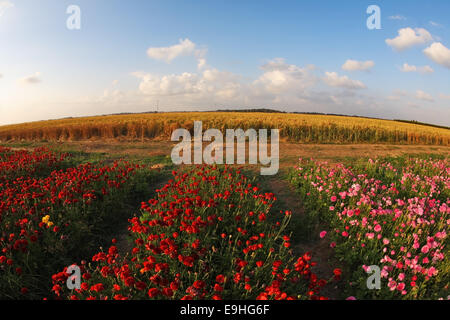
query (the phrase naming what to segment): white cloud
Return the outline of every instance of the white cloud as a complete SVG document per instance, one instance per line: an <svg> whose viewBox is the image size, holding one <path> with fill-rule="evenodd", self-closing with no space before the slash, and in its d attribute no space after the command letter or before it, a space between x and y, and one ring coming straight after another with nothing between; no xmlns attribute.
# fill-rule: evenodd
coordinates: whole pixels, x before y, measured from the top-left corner
<svg viewBox="0 0 450 320"><path fill-rule="evenodd" d="M180 39L178 44L168 47L152 47L147 50L147 55L151 58L164 61L169 63L174 59L180 56L190 55L194 53L196 45L188 39L183 39L185 40Z"/></svg>
<svg viewBox="0 0 450 320"><path fill-rule="evenodd" d="M349 89L363 89L367 87L361 81L349 79L347 76L341 76L340 78L336 72L325 72L325 76L323 79L326 84L333 87L339 87Z"/></svg>
<svg viewBox="0 0 450 320"><path fill-rule="evenodd" d="M134 73L134 75L141 79L139 87L141 93L152 96L190 96L190 98L201 99L206 100L214 96L224 98L231 99L240 94L241 84L238 77L228 72L220 71L216 69L208 69L199 74L185 72L181 74L175 74L160 76L147 73Z"/></svg>
<svg viewBox="0 0 450 320"><path fill-rule="evenodd" d="M296 65L288 64L281 58L276 58L261 66L261 69L265 72L252 84L260 90L261 89L274 94L283 92L304 90L312 86L316 83L316 77L312 74L312 70L316 67L310 65L303 68Z"/></svg>
<svg viewBox="0 0 450 320"><path fill-rule="evenodd" d="M113 90L105 89L102 96L100 96L97 100L97 102L104 103L115 103L119 102L125 97L125 93L119 90Z"/></svg>
<svg viewBox="0 0 450 320"><path fill-rule="evenodd" d="M424 74L429 73L433 73L434 71L430 66L426 65L427 66L418 67L414 65L409 65L408 63L404 63L400 69L403 72L416 72Z"/></svg>
<svg viewBox="0 0 450 320"><path fill-rule="evenodd" d="M198 92L198 88L197 88L199 80L200 79L198 75L185 72L179 75L171 74L173 75L158 76L150 74L146 74L141 77L141 82L139 88L144 94L151 95L169 95L190 94Z"/></svg>
<svg viewBox="0 0 450 320"><path fill-rule="evenodd" d="M424 52L426 56L438 64L450 69L450 49L446 48L442 43L438 42L434 42L431 46L427 47L423 52Z"/></svg>
<svg viewBox="0 0 450 320"><path fill-rule="evenodd" d="M387 17L392 20L406 20L406 17L405 17L401 15L395 15Z"/></svg>
<svg viewBox="0 0 450 320"><path fill-rule="evenodd" d="M14 4L9 1L0 1L0 17L5 13L7 9L14 7Z"/></svg>
<svg viewBox="0 0 450 320"><path fill-rule="evenodd" d="M349 60L346 61L342 67L343 70L350 71L368 71L374 67L375 63L372 61L371 60L367 61L358 61L349 59Z"/></svg>
<svg viewBox="0 0 450 320"><path fill-rule="evenodd" d="M129 74L137 78L144 78L148 73L141 71L134 71L136 72L132 72Z"/></svg>
<svg viewBox="0 0 450 320"><path fill-rule="evenodd" d="M341 105L343 104L342 100L338 97L334 96L336 95L331 95L330 98L333 102L334 103L337 105Z"/></svg>
<svg viewBox="0 0 450 320"><path fill-rule="evenodd" d="M199 58L198 61L197 65L198 69L202 69L206 67L206 59L202 58Z"/></svg>
<svg viewBox="0 0 450 320"><path fill-rule="evenodd" d="M443 99L450 100L450 94L448 95L441 93L439 97L441 98L439 99Z"/></svg>
<svg viewBox="0 0 450 320"><path fill-rule="evenodd" d="M422 100L428 101L430 102L434 102L434 101L433 97L429 94L421 90L417 90L416 94L416 98Z"/></svg>
<svg viewBox="0 0 450 320"><path fill-rule="evenodd" d="M431 26L440 28L443 27L442 25L436 22L432 21L429 22L429 23Z"/></svg>
<svg viewBox="0 0 450 320"><path fill-rule="evenodd" d="M419 107L416 100L411 101L411 99L417 99L430 102L435 102L435 100L432 95L419 89L415 92L408 92L404 90L394 90L391 95L386 97L387 100L393 101L397 101L403 103L413 104L417 107ZM441 94L441 98L443 99L443 95Z"/></svg>
<svg viewBox="0 0 450 320"><path fill-rule="evenodd" d="M417 28L413 29L408 27L409 28L403 28L398 31L398 37L391 39L386 39L385 42L394 49L398 51L402 51L406 49L416 45L425 44L433 40L433 38L429 32L425 29L421 28Z"/></svg>
<svg viewBox="0 0 450 320"><path fill-rule="evenodd" d="M39 71L38 73L37 71L35 74L27 76L23 78L19 79L19 83L22 84L26 85L27 84L36 84L41 82L40 75Z"/></svg>
<svg viewBox="0 0 450 320"><path fill-rule="evenodd" d="M147 50L147 55L151 58L158 60L164 61L168 63L177 58L183 56L195 56L198 60L198 67L202 68L206 65L206 61L204 57L206 53L206 49L198 48L198 46L190 40L186 38L187 39L180 39L178 44L167 47L152 47Z"/></svg>

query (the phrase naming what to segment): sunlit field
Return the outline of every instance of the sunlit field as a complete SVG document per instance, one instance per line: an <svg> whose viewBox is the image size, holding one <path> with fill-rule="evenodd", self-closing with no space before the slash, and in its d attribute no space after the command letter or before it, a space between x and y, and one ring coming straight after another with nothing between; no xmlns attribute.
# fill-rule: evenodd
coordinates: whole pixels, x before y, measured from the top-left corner
<svg viewBox="0 0 450 320"><path fill-rule="evenodd" d="M0 140L5 142L26 140L37 141L74 141L90 139L118 139L122 138L130 140L159 139L170 139L171 133L178 128L193 129L194 120L203 122L204 129L215 128L223 131L228 128L256 129L267 128L276 128L280 130L281 137L291 141L305 143L376 143L438 145L448 146L450 142L450 129L388 120L338 116L274 113L232 112L186 112L184 113L158 113L104 116L44 121L0 127Z"/></svg>

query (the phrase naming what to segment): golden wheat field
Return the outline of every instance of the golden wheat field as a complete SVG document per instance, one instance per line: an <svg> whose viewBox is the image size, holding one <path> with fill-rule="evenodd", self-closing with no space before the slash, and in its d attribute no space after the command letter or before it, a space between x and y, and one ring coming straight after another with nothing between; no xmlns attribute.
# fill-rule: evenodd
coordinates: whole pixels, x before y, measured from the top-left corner
<svg viewBox="0 0 450 320"><path fill-rule="evenodd" d="M180 113L157 113L114 115L89 117L42 121L4 126L0 126L0 141L73 141L97 139L125 139L129 140L160 139L167 140L175 129L180 128L193 129L194 121L203 121L203 130L211 128L222 130L229 128L279 129L281 137L289 141L305 143L368 143L409 144L438 145L448 146L450 142L450 129L396 121L345 116L277 113L247 112L182 112Z"/></svg>

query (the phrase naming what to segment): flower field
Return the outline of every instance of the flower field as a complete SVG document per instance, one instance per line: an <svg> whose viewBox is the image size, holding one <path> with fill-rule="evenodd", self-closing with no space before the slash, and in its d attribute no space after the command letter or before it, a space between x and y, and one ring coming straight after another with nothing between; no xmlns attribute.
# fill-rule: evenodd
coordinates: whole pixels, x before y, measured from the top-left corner
<svg viewBox="0 0 450 320"><path fill-rule="evenodd" d="M104 229L118 220L113 216L126 200L124 196L132 192L133 185L130 183L140 167L123 162L107 166L95 166L89 163L70 168L69 155L57 155L45 149L37 149L32 152L0 148L0 298L6 299L23 298L27 299L40 298L49 293L51 285L50 275L58 268L67 264L71 260L85 255L98 245L98 240Z"/></svg>
<svg viewBox="0 0 450 320"><path fill-rule="evenodd" d="M301 218L288 210L280 210L279 200L269 187L261 189L260 181L238 168L226 166L187 166L171 171L170 178L152 195L156 174L145 162L132 163L125 161L93 162L81 161L73 155L57 153L44 148L27 151L0 147L0 299L134 300L149 299L218 300L235 299L318 300L332 298L355 299L447 299L450 269L448 258L450 198L449 160L402 157L354 161L350 166L300 159L299 165L289 173L288 179L297 192L294 196L305 210ZM332 254L318 266L314 261L321 252L302 252L298 246L299 238L329 246ZM66 269L75 264L81 269L81 288L70 291L66 284L69 276ZM377 266L380 271L380 289L368 289L367 280ZM125 232L127 219L130 245L124 247L117 238L121 236L118 226L123 225Z"/></svg>
<svg viewBox="0 0 450 320"><path fill-rule="evenodd" d="M448 239L450 219L450 181L449 177L450 169L448 159L440 160L427 160L412 158L398 158L391 161L383 160L360 161L348 167L300 159L299 166L290 174L290 180L297 188L308 214L309 221L316 221L322 228L319 237L325 239L334 250L335 257L347 267L342 271L346 286L342 288L347 294L359 298L404 299L447 299L450 280L450 266L448 258ZM377 266L381 269L381 285L379 290L368 290L366 283L371 264Z"/></svg>
<svg viewBox="0 0 450 320"><path fill-rule="evenodd" d="M173 172L174 177L158 192L158 197L142 203L140 216L129 220L134 246L125 257L120 256L114 243L107 251L94 254L91 263L80 263L83 271L81 289L71 292L65 288L67 274L65 269L53 276L54 283L53 290L58 297L73 299L117 299L186 299L324 299L319 290L328 282L318 278L312 270L315 265L308 252L296 259L292 253L290 239L283 231L291 218L290 212L273 213L270 209L276 199L273 193L262 193L239 171L223 168L204 166L181 172Z"/></svg>

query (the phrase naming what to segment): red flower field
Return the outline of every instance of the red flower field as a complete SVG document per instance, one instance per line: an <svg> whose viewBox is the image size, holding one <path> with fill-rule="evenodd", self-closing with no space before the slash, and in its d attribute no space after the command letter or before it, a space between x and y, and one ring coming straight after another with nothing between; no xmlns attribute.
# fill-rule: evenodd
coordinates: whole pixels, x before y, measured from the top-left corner
<svg viewBox="0 0 450 320"><path fill-rule="evenodd" d="M125 257L120 256L114 243L107 251L94 254L91 263L80 263L83 271L81 289L71 292L65 289L65 283L68 276L65 269L53 276L54 283L53 290L58 297L74 299L218 299L325 299L319 291L327 282L318 278L312 270L315 264L308 252L298 258L293 257L289 236L282 234L290 219L290 212L271 213L271 206L276 199L273 193L261 193L241 172L227 168L203 166L184 171L173 172L173 179L158 191L158 197L142 203L140 216L131 219L129 228L135 245Z"/></svg>

